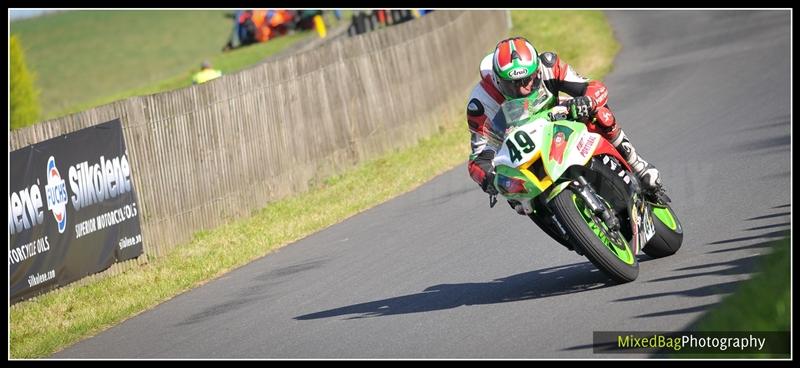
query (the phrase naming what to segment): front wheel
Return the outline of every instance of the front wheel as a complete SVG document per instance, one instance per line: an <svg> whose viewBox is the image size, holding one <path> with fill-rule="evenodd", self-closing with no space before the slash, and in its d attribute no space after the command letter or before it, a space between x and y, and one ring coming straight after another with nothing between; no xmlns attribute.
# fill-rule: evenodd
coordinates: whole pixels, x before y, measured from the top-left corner
<svg viewBox="0 0 800 368"><path fill-rule="evenodd" d="M587 258L597 267L616 281L623 283L633 281L638 277L639 267L637 258L633 253L630 243L618 230L612 232L600 218L584 203L583 199L568 189L558 194L551 202L553 211L559 221L563 226L573 242L578 246L582 247Z"/></svg>

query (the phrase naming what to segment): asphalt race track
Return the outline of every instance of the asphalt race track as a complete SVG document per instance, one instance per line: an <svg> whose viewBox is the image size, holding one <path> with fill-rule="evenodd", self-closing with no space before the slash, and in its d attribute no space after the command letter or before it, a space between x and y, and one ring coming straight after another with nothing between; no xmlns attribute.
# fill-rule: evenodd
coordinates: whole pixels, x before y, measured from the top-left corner
<svg viewBox="0 0 800 368"><path fill-rule="evenodd" d="M657 260L642 255L640 277L632 283L616 285L584 259L553 241L524 216L517 215L503 201L490 210L487 197L469 177L463 164L410 192L291 245L51 356L56 358L638 358L643 355L595 355L592 350L592 332L608 330L682 330L753 274L755 257L790 228L790 17L786 11L614 11L607 14L623 47L607 80L611 108L641 154L661 170L675 209L685 228L683 247L675 256Z"/></svg>

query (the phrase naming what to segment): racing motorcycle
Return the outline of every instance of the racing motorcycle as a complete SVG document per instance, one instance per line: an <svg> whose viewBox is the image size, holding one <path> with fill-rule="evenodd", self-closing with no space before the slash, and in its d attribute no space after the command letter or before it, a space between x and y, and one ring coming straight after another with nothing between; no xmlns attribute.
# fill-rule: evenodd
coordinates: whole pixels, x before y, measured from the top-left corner
<svg viewBox="0 0 800 368"><path fill-rule="evenodd" d="M679 250L683 237L683 230L680 222L668 203L672 202L662 189L654 193L645 192L628 164L610 142L598 134L590 132L584 123L569 120L564 107L555 105L555 95L534 93L528 97L505 101L492 123L490 140L498 150L493 160L495 171L494 185L497 192L507 199L513 208L518 206L548 235L569 249L587 257L597 267L617 282L630 282L637 278L639 271L638 255L642 252L654 258L670 256ZM497 203L496 195L490 195L490 208Z"/></svg>

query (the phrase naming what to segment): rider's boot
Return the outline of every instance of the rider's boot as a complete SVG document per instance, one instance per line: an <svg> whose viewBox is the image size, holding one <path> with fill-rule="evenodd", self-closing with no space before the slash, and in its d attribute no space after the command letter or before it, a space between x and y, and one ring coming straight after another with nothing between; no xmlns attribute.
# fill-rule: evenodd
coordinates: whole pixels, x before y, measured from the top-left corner
<svg viewBox="0 0 800 368"><path fill-rule="evenodd" d="M642 185L644 190L651 193L657 192L662 188L662 184L659 171L654 166L643 159L637 152L623 131L619 129L619 135L611 142L631 167Z"/></svg>

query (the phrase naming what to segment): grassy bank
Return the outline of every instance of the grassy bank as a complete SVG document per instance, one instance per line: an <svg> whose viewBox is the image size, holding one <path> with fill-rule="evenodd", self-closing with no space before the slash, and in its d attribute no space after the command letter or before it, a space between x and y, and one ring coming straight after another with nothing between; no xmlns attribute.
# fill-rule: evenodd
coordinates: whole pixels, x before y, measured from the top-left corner
<svg viewBox="0 0 800 368"><path fill-rule="evenodd" d="M557 53L560 58L574 67L579 74L592 78L601 78L611 71L613 59L621 47L614 39L613 32L604 15L597 11L512 11L512 18L513 27L510 34L526 37L532 43L538 52L552 51Z"/></svg>
<svg viewBox="0 0 800 368"><path fill-rule="evenodd" d="M205 58L211 62L214 68L220 70L224 75L233 73L251 67L267 57L283 50L296 42L309 37L316 37L314 32L301 32L274 39L266 43L251 45ZM53 117L62 116L86 110L119 100L134 96L142 96L191 86L192 75L198 71L199 63L195 62L185 67L183 71L177 73L170 77L148 84L139 87L112 92L90 100L76 104L52 114Z"/></svg>
<svg viewBox="0 0 800 368"><path fill-rule="evenodd" d="M12 358L46 357L62 348L99 332L175 296L294 241L339 222L353 215L415 188L439 174L464 162L469 154L468 133L462 116L446 120L439 133L406 150L391 152L323 182L313 190L271 204L251 216L211 230L198 233L192 241L177 247L168 254L141 267L82 286L68 286L14 306L10 311L10 349ZM552 11L542 12L523 11L512 14L515 27L511 33L530 37L541 50L553 50L562 55L572 55L568 61L585 75L601 78L608 70L618 47L602 14L597 12ZM566 34L560 29L576 23L585 24L584 34L570 32ZM470 180L465 167L463 180ZM364 187L376 189L364 192ZM591 47L585 43L593 39Z"/></svg>
<svg viewBox="0 0 800 368"><path fill-rule="evenodd" d="M192 74L198 71L201 61L208 60L225 75L244 69L304 38L317 37L314 31L300 32L274 39L268 42L247 46L225 53L221 51L232 31L232 19L225 16L227 10L124 10L79 10L52 13L39 17L11 22L11 32L19 36L24 47L29 65L37 77L37 86L41 91L42 120L55 118L133 96L150 94L190 86Z"/></svg>
<svg viewBox="0 0 800 368"><path fill-rule="evenodd" d="M78 104L129 89L137 88L166 79L198 66L202 60L220 52L232 28L232 20L224 17L225 11L154 11L140 10L132 11L80 10L53 13L39 17L15 21L10 24L10 31L22 40L30 68L37 74L38 86L42 90L41 101L44 118L52 118Z"/></svg>
<svg viewBox="0 0 800 368"><path fill-rule="evenodd" d="M750 332L791 331L791 270L790 266L791 254L791 242L789 237L773 243L772 252L761 257L757 266L760 272L740 285L735 293L727 297L723 301L697 320L690 329L697 331L735 331ZM676 358L696 357L715 358L786 358L790 356L766 353L748 354L738 354L729 352L724 354L710 354L700 355L672 354Z"/></svg>

